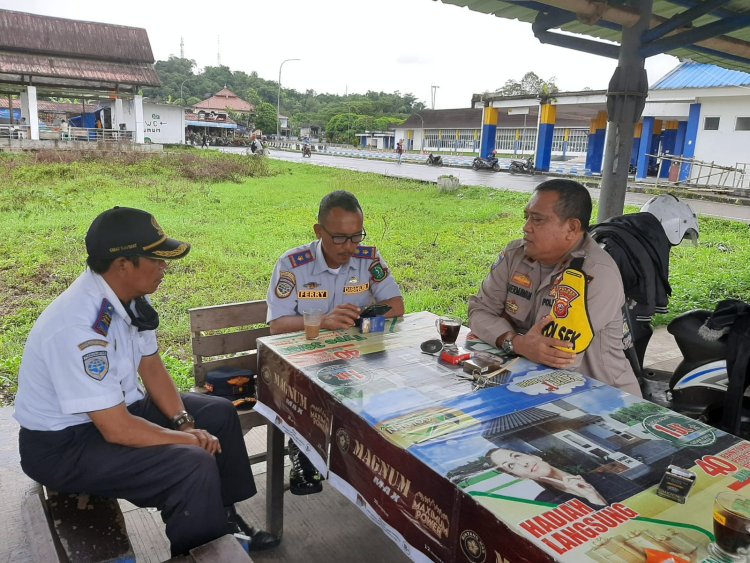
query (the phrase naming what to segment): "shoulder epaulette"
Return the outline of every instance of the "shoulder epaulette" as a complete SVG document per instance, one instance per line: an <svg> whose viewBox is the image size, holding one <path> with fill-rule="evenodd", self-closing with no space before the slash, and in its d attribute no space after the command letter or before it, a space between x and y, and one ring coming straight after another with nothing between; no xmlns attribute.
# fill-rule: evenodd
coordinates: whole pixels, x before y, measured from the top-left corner
<svg viewBox="0 0 750 563"><path fill-rule="evenodd" d="M92 326L94 331L106 337L112 320L112 315L114 311L113 305L105 298L104 298L101 303L99 311L96 319Z"/></svg>
<svg viewBox="0 0 750 563"><path fill-rule="evenodd" d="M291 254L288 257L291 263L291 267L294 268L307 264L314 261L315 257L310 249L307 249L302 251Z"/></svg>
<svg viewBox="0 0 750 563"><path fill-rule="evenodd" d="M358 246L353 256L355 258L368 259L373 260L377 257L376 246Z"/></svg>

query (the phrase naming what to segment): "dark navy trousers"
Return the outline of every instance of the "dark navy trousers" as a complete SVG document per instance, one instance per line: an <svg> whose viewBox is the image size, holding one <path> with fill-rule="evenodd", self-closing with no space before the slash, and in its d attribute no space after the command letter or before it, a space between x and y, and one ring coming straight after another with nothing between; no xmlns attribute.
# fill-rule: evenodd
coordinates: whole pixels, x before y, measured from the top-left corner
<svg viewBox="0 0 750 563"><path fill-rule="evenodd" d="M19 434L19 447L22 468L29 477L55 491L73 493L86 493L106 497L125 499L140 507L157 507L161 512L174 556L228 533L225 507L250 497L257 493L238 416L232 403L226 399L190 393L181 395L185 408L195 419L197 428L204 429L219 438L223 453L214 456L195 446L173 445L136 448L112 444L105 441L93 423L78 425L58 431L33 431L22 428ZM146 398L127 407L131 414L168 428L171 422Z"/></svg>

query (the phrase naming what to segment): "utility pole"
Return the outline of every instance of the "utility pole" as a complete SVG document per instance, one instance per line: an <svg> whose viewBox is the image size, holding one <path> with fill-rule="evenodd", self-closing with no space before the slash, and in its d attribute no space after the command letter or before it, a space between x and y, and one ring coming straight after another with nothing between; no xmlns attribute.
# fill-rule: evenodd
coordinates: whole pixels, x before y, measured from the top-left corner
<svg viewBox="0 0 750 563"><path fill-rule="evenodd" d="M436 85L431 85L431 109L433 110L435 109L436 91L440 86Z"/></svg>
<svg viewBox="0 0 750 563"><path fill-rule="evenodd" d="M181 36L180 43L180 58L182 59L186 58L184 56L184 38L185 37Z"/></svg>

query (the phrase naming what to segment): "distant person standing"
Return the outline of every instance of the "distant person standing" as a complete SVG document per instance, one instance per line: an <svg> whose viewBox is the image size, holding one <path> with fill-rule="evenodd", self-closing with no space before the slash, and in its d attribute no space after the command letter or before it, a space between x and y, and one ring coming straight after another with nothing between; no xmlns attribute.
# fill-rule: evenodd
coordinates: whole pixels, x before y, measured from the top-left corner
<svg viewBox="0 0 750 563"><path fill-rule="evenodd" d="M402 139L397 143L396 147L396 151L398 155L398 163L401 164L402 156L404 151L403 144L403 139Z"/></svg>
<svg viewBox="0 0 750 563"><path fill-rule="evenodd" d="M68 140L70 137L69 124L67 120L63 117L60 123L60 127L61 137L62 140Z"/></svg>
<svg viewBox="0 0 750 563"><path fill-rule="evenodd" d="M96 131L97 139L101 139L102 137L103 129L103 125L102 121L100 117L98 117L96 121Z"/></svg>
<svg viewBox="0 0 750 563"><path fill-rule="evenodd" d="M201 148L206 148L207 146L207 142L208 138L206 133L204 132L202 136L202 141Z"/></svg>

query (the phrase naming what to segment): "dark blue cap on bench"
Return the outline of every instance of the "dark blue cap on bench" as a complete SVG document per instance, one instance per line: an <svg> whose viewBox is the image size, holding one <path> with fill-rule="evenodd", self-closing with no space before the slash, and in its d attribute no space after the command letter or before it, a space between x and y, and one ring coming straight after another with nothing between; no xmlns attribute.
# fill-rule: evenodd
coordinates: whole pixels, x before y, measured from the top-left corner
<svg viewBox="0 0 750 563"><path fill-rule="evenodd" d="M237 399L254 395L254 372L246 369L230 368L218 368L218 369L207 372L205 386L207 393L212 395L224 397L230 399Z"/></svg>
<svg viewBox="0 0 750 563"><path fill-rule="evenodd" d="M190 251L190 244L167 237L153 215L145 211L126 207L115 207L102 213L93 220L85 239L88 255L93 258L104 259L112 259L122 256L139 256L164 260L183 258Z"/></svg>

